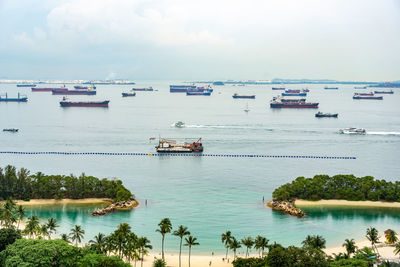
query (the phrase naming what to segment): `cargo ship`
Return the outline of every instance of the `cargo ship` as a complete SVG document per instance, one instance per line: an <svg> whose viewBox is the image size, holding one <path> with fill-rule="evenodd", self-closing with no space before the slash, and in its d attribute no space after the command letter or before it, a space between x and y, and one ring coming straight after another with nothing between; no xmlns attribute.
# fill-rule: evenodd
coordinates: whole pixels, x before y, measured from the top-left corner
<svg viewBox="0 0 400 267"><path fill-rule="evenodd" d="M170 92L181 92L185 93L190 89L195 89L198 87L195 85L170 85Z"/></svg>
<svg viewBox="0 0 400 267"><path fill-rule="evenodd" d="M381 96L373 96L375 95L370 96L356 95L355 96L354 94L353 99L358 100L383 100L383 97Z"/></svg>
<svg viewBox="0 0 400 267"><path fill-rule="evenodd" d="M338 113L333 113L335 114L329 113L325 113L319 112L315 114L315 117L320 118L326 117L330 117L337 118L338 117Z"/></svg>
<svg viewBox="0 0 400 267"><path fill-rule="evenodd" d="M28 98L24 95L20 95L20 93L18 93L18 97L16 98L9 98L6 92L5 97L4 96L0 96L0 102L27 102L28 100Z"/></svg>
<svg viewBox="0 0 400 267"><path fill-rule="evenodd" d="M12 133L18 132L19 129L13 128L5 128L7 129L3 129L3 131L8 132L14 132Z"/></svg>
<svg viewBox="0 0 400 267"><path fill-rule="evenodd" d="M122 97L125 97L136 96L136 93L134 92L124 92L123 94L122 92Z"/></svg>
<svg viewBox="0 0 400 267"><path fill-rule="evenodd" d="M153 91L153 88L151 87L147 87L149 88L132 88L132 91Z"/></svg>
<svg viewBox="0 0 400 267"><path fill-rule="evenodd" d="M394 94L393 90L389 90L391 91L374 91L375 94Z"/></svg>
<svg viewBox="0 0 400 267"><path fill-rule="evenodd" d="M282 96L307 96L307 93L303 92L295 93L284 92L286 93L282 93Z"/></svg>
<svg viewBox="0 0 400 267"><path fill-rule="evenodd" d="M354 89L367 89L367 86L362 86L360 87L354 87Z"/></svg>
<svg viewBox="0 0 400 267"><path fill-rule="evenodd" d="M236 99L240 98L247 99L255 99L256 96L254 95L238 95L236 92L232 97Z"/></svg>
<svg viewBox="0 0 400 267"><path fill-rule="evenodd" d="M159 144L155 147L157 152L160 153L188 153L199 152L203 152L203 147L201 142L201 138L199 138L196 142L190 143L184 142L186 143L180 144L176 144L176 140L161 139L159 140Z"/></svg>
<svg viewBox="0 0 400 267"><path fill-rule="evenodd" d="M272 90L286 90L286 88L284 87L272 87Z"/></svg>
<svg viewBox="0 0 400 267"><path fill-rule="evenodd" d="M54 88L48 87L43 87L31 88L31 91L34 92L50 92L54 90L65 90L63 91L69 90L64 86L62 87L58 87Z"/></svg>
<svg viewBox="0 0 400 267"><path fill-rule="evenodd" d="M17 87L36 87L36 84L17 84Z"/></svg>
<svg viewBox="0 0 400 267"><path fill-rule="evenodd" d="M60 101L60 106L63 107L108 107L109 102L110 102L109 100L101 101L84 101L76 102L68 101L68 99L64 97L62 101Z"/></svg>
<svg viewBox="0 0 400 267"><path fill-rule="evenodd" d="M270 107L273 108L318 108L319 103L315 103L303 101L295 101L287 100L281 101L284 99L273 98L273 99L270 103Z"/></svg>
<svg viewBox="0 0 400 267"><path fill-rule="evenodd" d="M52 94L55 95L96 95L96 90L80 90L56 89L57 90L52 90Z"/></svg>
<svg viewBox="0 0 400 267"><path fill-rule="evenodd" d="M88 87L86 86L78 85L73 87L76 89L83 90L84 89L88 89Z"/></svg>
<svg viewBox="0 0 400 267"><path fill-rule="evenodd" d="M372 92L368 93L354 93L354 95L365 96L374 96L374 93Z"/></svg>
<svg viewBox="0 0 400 267"><path fill-rule="evenodd" d="M188 91L187 90L186 95L200 95L209 96L211 95L211 91L205 90L203 91Z"/></svg>
<svg viewBox="0 0 400 267"><path fill-rule="evenodd" d="M337 90L340 88L336 87L324 87L325 90Z"/></svg>

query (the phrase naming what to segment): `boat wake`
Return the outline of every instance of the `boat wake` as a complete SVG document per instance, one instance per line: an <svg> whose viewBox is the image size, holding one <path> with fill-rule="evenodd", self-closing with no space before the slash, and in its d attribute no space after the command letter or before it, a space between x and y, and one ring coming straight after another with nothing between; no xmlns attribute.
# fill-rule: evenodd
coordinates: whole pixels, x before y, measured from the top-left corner
<svg viewBox="0 0 400 267"><path fill-rule="evenodd" d="M367 131L367 134L370 135L389 135L400 136L400 132L371 132Z"/></svg>
<svg viewBox="0 0 400 267"><path fill-rule="evenodd" d="M226 129L249 129L266 130L273 131L273 129L262 127L248 126L230 125L186 125L187 128L209 128Z"/></svg>

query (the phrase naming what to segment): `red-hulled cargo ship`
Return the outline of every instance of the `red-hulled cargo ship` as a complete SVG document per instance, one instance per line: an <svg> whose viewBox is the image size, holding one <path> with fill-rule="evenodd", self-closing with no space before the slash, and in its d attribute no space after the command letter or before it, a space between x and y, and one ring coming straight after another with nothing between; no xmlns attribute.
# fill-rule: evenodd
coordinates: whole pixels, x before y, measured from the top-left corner
<svg viewBox="0 0 400 267"><path fill-rule="evenodd" d="M73 90L55 89L57 90L52 90L52 94L55 95L96 95L96 91L94 90Z"/></svg>
<svg viewBox="0 0 400 267"><path fill-rule="evenodd" d="M62 91L66 91L68 90L65 86L63 87L54 88L48 87L41 87L43 88L38 87L36 88L32 87L31 90L33 92L50 92L54 90L58 90L59 91L64 90Z"/></svg>
<svg viewBox="0 0 400 267"><path fill-rule="evenodd" d="M69 101L65 98L62 99L64 100L60 101L61 108L62 107L108 107L109 102L110 102L109 100L101 101L85 101L75 102Z"/></svg>

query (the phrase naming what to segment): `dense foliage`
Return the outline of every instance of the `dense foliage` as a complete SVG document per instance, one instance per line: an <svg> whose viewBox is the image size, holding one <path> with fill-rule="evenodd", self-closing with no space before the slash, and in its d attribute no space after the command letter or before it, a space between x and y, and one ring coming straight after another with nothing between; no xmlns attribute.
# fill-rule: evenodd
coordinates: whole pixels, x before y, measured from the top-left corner
<svg viewBox="0 0 400 267"><path fill-rule="evenodd" d="M317 175L312 178L299 177L292 182L281 186L273 191L273 199L284 200L302 199L309 200L334 199L340 199L356 201L364 200L379 201L400 201L400 181L392 182L388 182L384 180L374 180L372 176L367 176L358 178L353 175L336 175L331 177L327 175Z"/></svg>
<svg viewBox="0 0 400 267"><path fill-rule="evenodd" d="M116 257L108 257L105 255L89 253L90 251L70 245L66 242L62 240L27 239L20 239L8 246L5 250L0 253L0 265L5 267L10 266L111 266L120 267L131 266Z"/></svg>
<svg viewBox="0 0 400 267"><path fill-rule="evenodd" d="M46 175L40 172L30 175L29 169L21 168L18 172L15 167L8 165L4 169L0 168L0 200L4 200L9 198L29 200L30 199L58 199L69 198L73 199L90 198L110 198L116 201L125 200L129 199L132 195L130 191L123 186L121 180L115 180L101 179L83 174L78 177L71 175L67 176L63 175Z"/></svg>
<svg viewBox="0 0 400 267"><path fill-rule="evenodd" d="M1 228L0 231L0 252L4 250L5 249L7 245L12 244L18 239L20 239L22 238L21 231L13 228Z"/></svg>

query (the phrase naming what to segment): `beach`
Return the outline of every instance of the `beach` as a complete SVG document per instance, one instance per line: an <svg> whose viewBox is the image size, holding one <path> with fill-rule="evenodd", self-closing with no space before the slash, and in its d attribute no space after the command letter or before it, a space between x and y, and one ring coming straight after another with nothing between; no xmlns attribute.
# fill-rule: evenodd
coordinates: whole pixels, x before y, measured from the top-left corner
<svg viewBox="0 0 400 267"><path fill-rule="evenodd" d="M16 205L28 206L32 206L51 205L55 205L76 204L108 204L112 203L112 199L104 198L85 198L83 199L63 199L59 200L53 199L32 199L29 201L20 200L16 200L14 201L18 204Z"/></svg>
<svg viewBox="0 0 400 267"><path fill-rule="evenodd" d="M312 201L297 199L299 200L295 200L295 203L296 207L307 206L343 206L364 207L372 207L393 208L400 208L400 202L393 202L371 201L357 201L339 200L335 199L329 200L324 200Z"/></svg>

